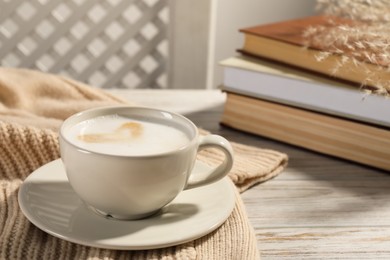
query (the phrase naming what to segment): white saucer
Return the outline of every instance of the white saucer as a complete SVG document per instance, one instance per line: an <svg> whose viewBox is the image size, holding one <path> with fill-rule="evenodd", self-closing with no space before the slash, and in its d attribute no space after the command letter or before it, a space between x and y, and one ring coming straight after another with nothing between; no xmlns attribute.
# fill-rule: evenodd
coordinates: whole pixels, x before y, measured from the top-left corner
<svg viewBox="0 0 390 260"><path fill-rule="evenodd" d="M207 234L219 227L230 216L235 204L234 186L227 177L215 183L198 188L184 191L173 201L161 210L161 212L147 219L131 221L124 221L104 218L87 208L74 192L68 182L61 160L59 159L47 164L36 170L25 180L20 189L18 196L20 206L23 213L37 227L52 235L68 241L88 246L111 249L135 250L159 248L171 246L191 241ZM203 170L210 167L197 160L194 171Z"/></svg>

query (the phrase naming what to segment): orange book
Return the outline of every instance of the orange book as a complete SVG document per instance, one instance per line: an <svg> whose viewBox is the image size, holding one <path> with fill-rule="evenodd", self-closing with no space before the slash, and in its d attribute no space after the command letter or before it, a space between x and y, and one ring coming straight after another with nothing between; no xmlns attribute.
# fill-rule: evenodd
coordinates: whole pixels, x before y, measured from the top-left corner
<svg viewBox="0 0 390 260"><path fill-rule="evenodd" d="M262 25L241 29L240 32L244 34L244 46L238 51L243 53L264 58L294 66L310 71L319 73L328 76L368 86L375 86L375 81L370 81L369 76L374 74L383 81L390 81L390 72L378 70L379 65L371 63L368 60L364 61L364 66L355 64L352 59L342 61L342 55L335 53L332 54L322 61L318 61L319 56L323 50L318 46L307 46L308 41L303 34L309 27L322 26L329 27L337 25L351 25L356 23L351 20L326 16L312 16L303 18ZM344 65L340 66L341 62Z"/></svg>

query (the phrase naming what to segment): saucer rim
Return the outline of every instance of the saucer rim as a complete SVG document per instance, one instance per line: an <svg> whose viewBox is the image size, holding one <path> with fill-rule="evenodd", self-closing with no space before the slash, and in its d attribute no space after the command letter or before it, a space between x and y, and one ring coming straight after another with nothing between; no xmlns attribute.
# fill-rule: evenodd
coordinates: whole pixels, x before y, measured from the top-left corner
<svg viewBox="0 0 390 260"><path fill-rule="evenodd" d="M24 216L35 226L45 232L53 236L64 240L70 242L85 246L88 246L97 248L119 250L144 250L165 248L182 244L195 240L213 232L223 224L231 215L235 207L236 201L234 192L235 186L227 176L217 182L206 185L212 187L212 186L223 185L225 186L226 193L230 193L230 200L223 203L226 213L222 216L221 216L211 225L194 234L183 237L180 239L169 238L163 242L157 242L148 244L132 242L126 245L122 244L107 244L106 241L111 239L97 240L91 241L87 240L77 239L77 237L68 236L52 230L35 216L35 214L31 213L26 201L25 194L26 184L30 182L34 177L46 168L50 166L55 167L63 167L61 159L56 159L40 167L34 171L25 179L20 187L18 194L18 198L19 206ZM208 167L211 167L198 160L196 162ZM91 210L89 214L95 214ZM209 207L208 211L213 210ZM196 191L196 188L191 192Z"/></svg>

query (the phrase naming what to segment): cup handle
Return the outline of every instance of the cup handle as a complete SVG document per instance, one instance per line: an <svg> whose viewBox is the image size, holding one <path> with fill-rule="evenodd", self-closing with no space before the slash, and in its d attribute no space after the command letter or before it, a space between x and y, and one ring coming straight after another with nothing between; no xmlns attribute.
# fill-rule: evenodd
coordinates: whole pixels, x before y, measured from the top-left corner
<svg viewBox="0 0 390 260"><path fill-rule="evenodd" d="M214 168L208 171L190 175L188 182L184 190L194 188L208 184L212 183L221 179L230 171L233 165L233 150L231 145L226 139L221 136L217 135L208 135L206 136L201 136L199 142L198 152L204 149L209 148L216 148L222 151L225 156L224 160L221 164Z"/></svg>

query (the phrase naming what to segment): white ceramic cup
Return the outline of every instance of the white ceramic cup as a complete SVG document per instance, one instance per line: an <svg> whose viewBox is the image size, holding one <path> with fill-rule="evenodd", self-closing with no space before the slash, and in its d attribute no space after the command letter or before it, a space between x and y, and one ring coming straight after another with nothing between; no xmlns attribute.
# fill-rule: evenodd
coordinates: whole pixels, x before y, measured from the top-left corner
<svg viewBox="0 0 390 260"><path fill-rule="evenodd" d="M197 128L189 119L174 113L155 109L125 106L98 108L84 111L67 118L61 126L59 139L61 156L69 182L76 193L87 205L103 215L119 219L138 219L146 217L155 213L175 198L181 191L212 183L224 177L231 169L233 162L233 152L230 143L223 137L215 135L200 136ZM146 118L164 124L177 127L189 137L188 143L179 149L151 155L115 155L90 151L72 142L69 137L69 128L82 121L106 115L118 115L131 118ZM199 151L208 147L213 147L222 151L225 157L222 163L210 171L199 174L191 174L196 160L196 156Z"/></svg>

